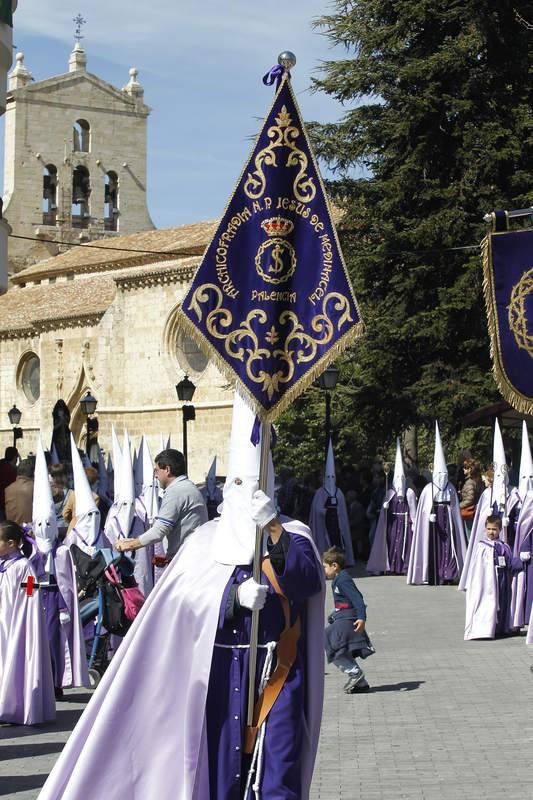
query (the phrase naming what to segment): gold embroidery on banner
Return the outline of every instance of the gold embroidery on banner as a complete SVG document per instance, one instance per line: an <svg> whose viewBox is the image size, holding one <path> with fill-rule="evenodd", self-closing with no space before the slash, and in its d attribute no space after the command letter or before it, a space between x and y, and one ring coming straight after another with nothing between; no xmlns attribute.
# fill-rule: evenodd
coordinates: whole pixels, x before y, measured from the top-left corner
<svg viewBox="0 0 533 800"><path fill-rule="evenodd" d="M322 312L311 319L311 328L315 335L306 332L296 313L290 310L282 311L278 319L278 326L289 326L289 330L280 348L273 350L260 346L259 337L252 327L252 321L261 326L271 321L263 309L252 309L238 327L228 331L233 322L233 315L229 310L222 307L223 295L217 285L208 283L198 287L191 299L188 309L194 311L200 324L203 318L203 304L209 301L209 291L215 292L216 306L206 315L205 326L211 336L223 341L227 356L245 363L247 377L255 383L261 384L269 399L280 392L280 385L289 383L293 379L296 365L313 361L316 357L318 347L327 345L332 339L336 328L339 332L345 324L353 322L348 299L340 293L331 292L322 300ZM272 358L282 363L284 367L271 375L255 363ZM280 340L280 334L273 324L264 334L264 341L273 346ZM336 324L327 313L330 308L337 314Z"/></svg>
<svg viewBox="0 0 533 800"><path fill-rule="evenodd" d="M509 327L513 334L518 347L527 351L529 355L533 358L533 336L528 331L528 322L526 314L525 300L533 291L533 267L523 274L519 282L513 287L511 295L511 302L507 308L508 312L508 319Z"/></svg>
<svg viewBox="0 0 533 800"><path fill-rule="evenodd" d="M254 160L255 171L248 173L247 179L244 184L244 192L251 200L258 200L264 193L267 183L263 167L273 166L278 167L275 150L281 147L286 147L291 149L286 163L286 167L297 166L299 170L293 182L293 189L295 197L302 202L309 202L313 200L316 194L316 186L313 178L307 175L307 169L309 161L307 155L296 145L296 141L301 135L299 128L292 124L292 118L284 105L275 119L277 124L270 127L267 131L267 135L271 141L268 145L258 152Z"/></svg>

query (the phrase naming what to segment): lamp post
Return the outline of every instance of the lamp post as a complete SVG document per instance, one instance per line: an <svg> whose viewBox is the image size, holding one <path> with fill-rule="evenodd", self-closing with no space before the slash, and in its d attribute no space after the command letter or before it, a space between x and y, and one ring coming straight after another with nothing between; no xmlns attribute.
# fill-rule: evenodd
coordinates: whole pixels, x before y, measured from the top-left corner
<svg viewBox="0 0 533 800"><path fill-rule="evenodd" d="M182 408L183 442L183 453L185 462L186 474L188 474L188 457L187 434L187 422L195 419L195 409L191 403L196 387L186 374L183 379L176 385L176 389L178 400L183 403Z"/></svg>
<svg viewBox="0 0 533 800"><path fill-rule="evenodd" d="M325 427L326 433L326 453L331 433L331 398L330 391L336 388L339 375L339 370L334 365L330 365L320 376L318 381L320 388L325 391L326 407Z"/></svg>
<svg viewBox="0 0 533 800"><path fill-rule="evenodd" d="M21 419L22 413L16 406L14 403L13 406L9 411L8 414L10 424L13 426L13 445L16 449L16 444L17 440L23 438L23 432L21 427L17 427Z"/></svg>
<svg viewBox="0 0 533 800"><path fill-rule="evenodd" d="M89 417L95 413L98 401L87 391L86 395L80 400L80 405L86 417L87 430L86 439L86 452L90 460L90 422Z"/></svg>

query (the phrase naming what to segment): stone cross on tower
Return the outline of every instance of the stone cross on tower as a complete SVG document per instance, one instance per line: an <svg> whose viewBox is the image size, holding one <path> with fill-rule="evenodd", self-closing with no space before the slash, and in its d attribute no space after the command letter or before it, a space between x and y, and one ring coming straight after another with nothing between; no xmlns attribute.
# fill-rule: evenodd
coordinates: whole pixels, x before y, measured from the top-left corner
<svg viewBox="0 0 533 800"><path fill-rule="evenodd" d="M87 22L79 12L76 17L72 19L76 26L74 38L80 43L81 39L84 38L81 32L83 26Z"/></svg>

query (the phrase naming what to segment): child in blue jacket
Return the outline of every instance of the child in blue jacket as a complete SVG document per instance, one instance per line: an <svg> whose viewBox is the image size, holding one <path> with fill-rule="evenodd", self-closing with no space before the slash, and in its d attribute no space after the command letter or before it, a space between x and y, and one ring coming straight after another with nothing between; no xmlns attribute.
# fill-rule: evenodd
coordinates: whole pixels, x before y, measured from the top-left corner
<svg viewBox="0 0 533 800"><path fill-rule="evenodd" d="M369 690L369 685L365 678L364 673L357 662L357 658L365 658L374 653L374 649L365 630L366 618L366 608L363 597L345 567L345 552L337 547L331 547L322 556L326 580L332 580L332 588L335 608L328 618L329 623L325 630L325 644L327 659L348 676L348 680L344 687L345 693L350 694Z"/></svg>

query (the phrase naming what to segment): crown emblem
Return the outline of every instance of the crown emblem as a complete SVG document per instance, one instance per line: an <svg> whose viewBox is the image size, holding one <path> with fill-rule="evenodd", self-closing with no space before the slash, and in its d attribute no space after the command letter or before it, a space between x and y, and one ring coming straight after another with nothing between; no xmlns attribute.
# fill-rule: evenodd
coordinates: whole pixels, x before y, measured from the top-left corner
<svg viewBox="0 0 533 800"><path fill-rule="evenodd" d="M278 216L264 220L261 224L261 226L268 236L272 237L275 236L287 236L294 230L294 224L291 220Z"/></svg>

